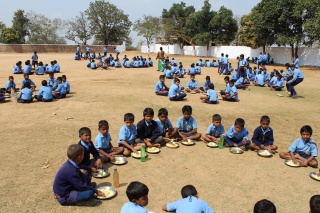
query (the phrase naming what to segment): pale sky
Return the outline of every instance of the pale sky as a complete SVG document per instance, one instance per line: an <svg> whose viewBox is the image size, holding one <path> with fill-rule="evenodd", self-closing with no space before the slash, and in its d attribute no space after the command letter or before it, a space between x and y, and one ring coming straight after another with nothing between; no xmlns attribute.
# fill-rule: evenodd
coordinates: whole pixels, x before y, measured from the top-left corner
<svg viewBox="0 0 320 213"><path fill-rule="evenodd" d="M42 0L44 1L36 0L13 0L9 1L5 0L0 0L0 20L10 27L12 24L12 20L13 14L16 10L21 9L25 10L26 13L31 10L43 14L49 18L60 18L63 20L67 20L78 15L80 11L86 10L89 6L90 0ZM144 15L161 16L163 8L169 9L173 3L179 3L182 1L156 0L112 0L108 1L124 11L124 13L129 15L129 19L133 22ZM210 0L210 4L212 5L212 9L216 11L219 10L220 6L224 6L233 11L234 15L241 16L250 12L252 8L260 2L260 0ZM187 6L193 5L198 11L203 5L203 0L183 0ZM134 41L134 45L144 38L137 37L135 32L131 32L130 35ZM67 43L73 44L71 41Z"/></svg>

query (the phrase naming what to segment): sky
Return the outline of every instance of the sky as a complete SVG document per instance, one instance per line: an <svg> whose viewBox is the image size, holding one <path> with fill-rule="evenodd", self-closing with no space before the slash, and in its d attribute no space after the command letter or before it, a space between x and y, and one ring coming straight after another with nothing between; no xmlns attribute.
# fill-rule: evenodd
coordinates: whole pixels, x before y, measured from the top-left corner
<svg viewBox="0 0 320 213"><path fill-rule="evenodd" d="M46 0L42 1L38 0L13 0L9 1L5 0L0 0L0 21L4 22L9 28L12 24L13 13L18 9L22 9L26 12L33 10L37 13L42 14L49 18L60 18L63 20L67 20L76 16L82 11L86 10L89 6L90 0ZM120 9L124 11L125 14L129 15L129 19L133 22L144 15L161 16L163 9L169 9L173 3L180 3L181 1L185 2L187 6L193 5L196 9L196 11L201 9L203 2L202 0L179 0L177 1L163 0L109 0L109 2L115 5ZM221 6L225 6L227 8L232 10L235 16L241 16L250 12L252 8L260 2L260 0L210 0L210 3L214 11L218 11ZM133 40L135 45L144 38L138 37L135 32L131 32L130 36ZM69 45L74 43L69 41Z"/></svg>

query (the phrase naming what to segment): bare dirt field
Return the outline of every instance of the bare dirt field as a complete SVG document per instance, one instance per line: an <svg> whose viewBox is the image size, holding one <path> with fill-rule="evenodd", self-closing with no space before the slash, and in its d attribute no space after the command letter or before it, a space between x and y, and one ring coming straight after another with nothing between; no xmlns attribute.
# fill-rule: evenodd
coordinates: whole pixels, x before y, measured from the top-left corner
<svg viewBox="0 0 320 213"><path fill-rule="evenodd" d="M143 118L142 113L144 108L149 107L153 108L156 115L159 108L166 107L169 111L169 117L174 125L182 114L181 109L184 105L191 105L198 124L198 131L204 134L211 121L211 116L218 112L222 117L226 132L237 117L241 117L245 119L250 139L262 115L269 115L279 151L286 151L290 144L299 137L300 126L308 124L314 129L313 139L319 142L320 134L319 130L320 106L319 90L320 74L318 69L301 68L306 79L296 87L299 99L290 99L282 90L283 98L276 95L280 92L273 92L266 88L251 87L251 91L239 91L240 102L231 103L221 101L216 105L209 105L201 102L198 94L188 94L186 101L172 102L166 97L159 97L154 94L154 87L161 73L156 71L156 67L144 69L127 69L93 70L86 68L86 61L73 61L73 54L39 54L39 60L48 63L55 58L61 66L62 74L66 74L71 86L72 93L67 98L49 103L18 104L15 100L0 104L2 129L0 133L1 145L0 155L3 160L0 164L0 197L0 212L120 212L121 207L127 200L125 192L128 183L137 180L146 184L149 188L149 205L145 208L154 212L162 212L161 208L164 204L181 198L180 191L185 184L193 184L197 189L201 199L205 200L216 212L230 213L237 212L243 213L252 212L255 202L264 198L273 201L280 213L309 211L308 203L311 196L319 193L319 183L309 177L309 173L317 170L310 168L293 168L286 166L278 154L270 158L260 158L256 152L249 151L241 155L232 155L227 148L222 150L209 148L202 142L190 147L181 145L177 150L163 147L160 154L149 155L148 161L144 163L130 157L126 165L117 167L119 172L121 185L115 198L104 201L99 206L90 208L82 207L63 207L53 198L52 185L56 172L67 159L66 152L68 145L79 142L78 129L84 126L90 127L92 131L92 141L97 136L99 120L106 119L110 125L110 131L114 146L118 139L119 130L123 124L123 115L129 111L136 115L135 124ZM0 84L4 87L16 61L30 59L32 54L11 54L1 54ZM203 74L195 78L202 87L206 75L210 75L217 91L225 88L223 77L217 74L217 68L203 68ZM197 62L199 58L187 56L173 56L187 69L192 62ZM112 185L112 175L106 178L92 180L101 185ZM40 89L42 79L48 79L48 75L40 76L30 76ZM137 52L120 53L120 59L125 53L131 58L135 55L148 56ZM23 75L15 75L15 82L20 88ZM111 173L114 167L110 162L104 165ZM267 70L284 69L279 66L269 66ZM186 77L180 81L185 86L190 77ZM50 167L46 169L40 168L47 161ZM154 54L150 55L157 66ZM171 80L167 80L166 85L171 86ZM231 60L234 68L237 61ZM73 118L66 121L67 116Z"/></svg>

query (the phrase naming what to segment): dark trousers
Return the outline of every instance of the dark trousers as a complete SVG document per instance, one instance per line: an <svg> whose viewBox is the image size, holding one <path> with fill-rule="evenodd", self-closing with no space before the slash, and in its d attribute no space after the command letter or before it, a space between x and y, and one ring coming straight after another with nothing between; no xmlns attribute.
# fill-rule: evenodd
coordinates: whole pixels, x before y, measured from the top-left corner
<svg viewBox="0 0 320 213"><path fill-rule="evenodd" d="M234 138L225 137L225 139L224 137L226 143L231 147L232 145L233 147L235 143L236 144L239 146L243 146L244 144L241 138L241 140L238 140ZM248 145L252 142L249 140L248 140L247 141L246 145Z"/></svg>
<svg viewBox="0 0 320 213"><path fill-rule="evenodd" d="M290 91L292 97L292 95L296 95L297 94L295 89L294 86L298 85L300 83L305 79L302 78L297 78L297 79L289 84L289 93Z"/></svg>
<svg viewBox="0 0 320 213"><path fill-rule="evenodd" d="M181 94L174 97L170 98L171 101L177 101L182 100L185 96L186 98L186 94L185 93L181 93Z"/></svg>

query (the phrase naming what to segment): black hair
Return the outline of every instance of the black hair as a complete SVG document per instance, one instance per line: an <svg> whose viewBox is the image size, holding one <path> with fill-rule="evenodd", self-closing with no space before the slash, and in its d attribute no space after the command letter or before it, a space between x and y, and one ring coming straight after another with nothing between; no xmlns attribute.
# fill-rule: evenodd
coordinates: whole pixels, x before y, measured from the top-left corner
<svg viewBox="0 0 320 213"><path fill-rule="evenodd" d="M270 123L270 119L269 116L265 115L261 117L260 122L260 123L264 121Z"/></svg>
<svg viewBox="0 0 320 213"><path fill-rule="evenodd" d="M159 79L165 78L165 75L161 75L160 74Z"/></svg>
<svg viewBox="0 0 320 213"><path fill-rule="evenodd" d="M212 120L215 121L221 121L222 119L220 115L219 114L215 114L212 116Z"/></svg>
<svg viewBox="0 0 320 213"><path fill-rule="evenodd" d="M61 77L62 79L66 79L66 75L62 75Z"/></svg>
<svg viewBox="0 0 320 213"><path fill-rule="evenodd" d="M232 79L229 81L229 85L230 83L233 84L235 83L235 80Z"/></svg>
<svg viewBox="0 0 320 213"><path fill-rule="evenodd" d="M312 126L307 125L303 125L305 126L301 127L300 132L301 135L303 132L307 132L310 133L311 136L313 131L311 127Z"/></svg>
<svg viewBox="0 0 320 213"><path fill-rule="evenodd" d="M39 66L43 66L43 62L41 60L39 63Z"/></svg>
<svg viewBox="0 0 320 213"><path fill-rule="evenodd" d="M290 67L290 64L288 63L285 64L286 67Z"/></svg>
<svg viewBox="0 0 320 213"><path fill-rule="evenodd" d="M83 155L81 154L85 151L84 150L83 146L82 146L78 144L72 144L68 147L67 151L67 155L70 160L74 160L81 155Z"/></svg>
<svg viewBox="0 0 320 213"><path fill-rule="evenodd" d="M179 78L175 78L174 81L174 83L179 82L180 82L180 79Z"/></svg>
<svg viewBox="0 0 320 213"><path fill-rule="evenodd" d="M224 79L224 80L228 80L229 82L230 78L229 76L225 76Z"/></svg>
<svg viewBox="0 0 320 213"><path fill-rule="evenodd" d="M192 107L189 105L185 105L184 107L183 105L182 112L182 113L189 112L191 115L192 113Z"/></svg>
<svg viewBox="0 0 320 213"><path fill-rule="evenodd" d="M206 80L210 80L210 76L206 76Z"/></svg>
<svg viewBox="0 0 320 213"><path fill-rule="evenodd" d="M26 60L28 61L25 61L25 65L30 65L30 60Z"/></svg>
<svg viewBox="0 0 320 213"><path fill-rule="evenodd" d="M130 113L126 113L124 116L124 122L127 121L134 121L134 114Z"/></svg>
<svg viewBox="0 0 320 213"><path fill-rule="evenodd" d="M143 116L150 115L153 117L154 115L154 110L151 108L145 108L143 112Z"/></svg>
<svg viewBox="0 0 320 213"><path fill-rule="evenodd" d="M195 74L191 74L190 77L195 77Z"/></svg>
<svg viewBox="0 0 320 213"><path fill-rule="evenodd" d="M46 80L42 80L42 86L47 86L47 81Z"/></svg>
<svg viewBox="0 0 320 213"><path fill-rule="evenodd" d="M62 77L58 77L57 80L58 81L62 81Z"/></svg>
<svg viewBox="0 0 320 213"><path fill-rule="evenodd" d="M24 77L27 76L29 77L29 75L30 74L26 73L25 72Z"/></svg>
<svg viewBox="0 0 320 213"><path fill-rule="evenodd" d="M264 199L259 201L254 205L254 213L276 213L276 208L274 204L271 201Z"/></svg>
<svg viewBox="0 0 320 213"><path fill-rule="evenodd" d="M195 196L197 195L197 191L195 187L192 185L188 185L184 186L181 190L181 192L182 198L186 198L190 196Z"/></svg>
<svg viewBox="0 0 320 213"><path fill-rule="evenodd" d="M13 76L9 76L10 77L7 79L11 80L9 79L14 79L14 77Z"/></svg>
<svg viewBox="0 0 320 213"><path fill-rule="evenodd" d="M26 88L30 88L31 87L30 82L24 82L24 87Z"/></svg>
<svg viewBox="0 0 320 213"><path fill-rule="evenodd" d="M234 125L238 125L242 127L244 127L245 123L244 119L240 118L237 118L235 121Z"/></svg>
<svg viewBox="0 0 320 213"><path fill-rule="evenodd" d="M109 127L109 125L107 121L105 120L100 120L98 124L98 127L99 129L103 126Z"/></svg>
<svg viewBox="0 0 320 213"><path fill-rule="evenodd" d="M214 89L214 84L209 84L208 87L210 89Z"/></svg>
<svg viewBox="0 0 320 213"><path fill-rule="evenodd" d="M149 191L148 187L144 184L140 182L136 181L134 181L129 184L126 190L126 194L129 200L130 201L132 202L134 200L140 200L138 199L144 196L147 196Z"/></svg>
<svg viewBox="0 0 320 213"><path fill-rule="evenodd" d="M162 115L163 114L167 116L168 116L168 110L165 108L160 108L158 112L158 116Z"/></svg>
<svg viewBox="0 0 320 213"><path fill-rule="evenodd" d="M313 195L310 199L309 206L310 204L310 209L311 213L320 213L320 195Z"/></svg>
<svg viewBox="0 0 320 213"><path fill-rule="evenodd" d="M194 67L196 65L193 63L192 62L191 67Z"/></svg>
<svg viewBox="0 0 320 213"><path fill-rule="evenodd" d="M79 132L79 136L81 136L86 133L91 133L91 130L87 127L83 127L81 128L80 128Z"/></svg>

